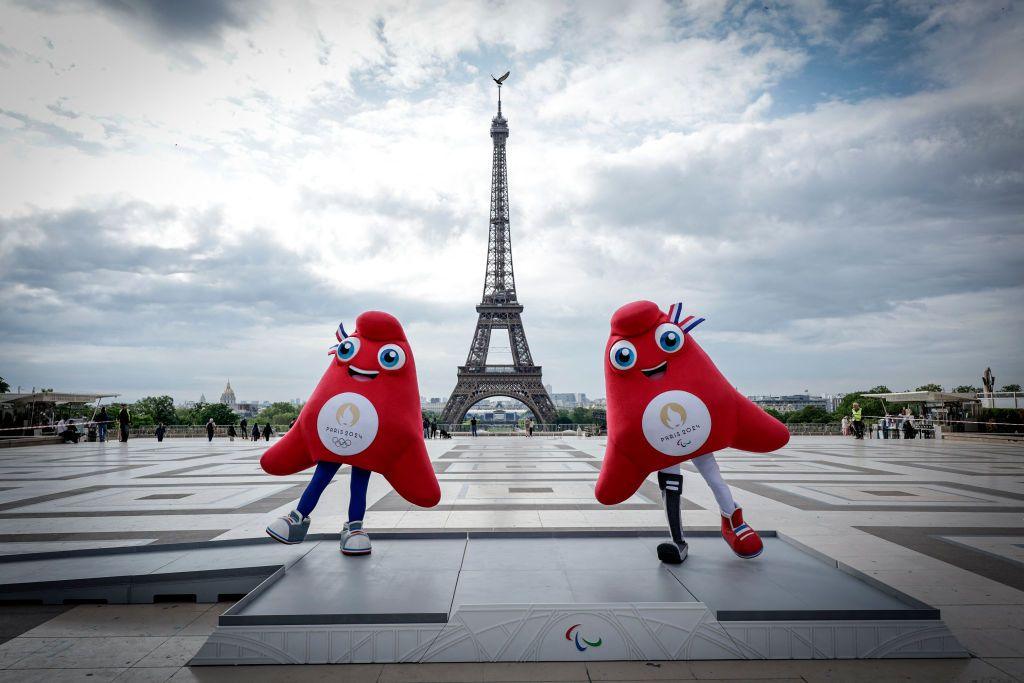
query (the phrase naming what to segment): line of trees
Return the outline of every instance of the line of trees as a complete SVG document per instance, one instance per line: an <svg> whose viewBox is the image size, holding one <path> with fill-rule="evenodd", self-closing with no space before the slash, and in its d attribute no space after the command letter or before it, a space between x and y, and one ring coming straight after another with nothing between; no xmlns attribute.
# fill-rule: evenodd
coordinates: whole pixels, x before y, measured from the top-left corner
<svg viewBox="0 0 1024 683"><path fill-rule="evenodd" d="M217 425L239 424L241 418L225 404L201 402L189 407L176 407L170 395L144 397L129 406L134 424L143 426L160 424L202 425L212 418ZM302 407L286 402L275 402L260 412L250 422L269 423L273 425L285 425L296 419Z"/></svg>

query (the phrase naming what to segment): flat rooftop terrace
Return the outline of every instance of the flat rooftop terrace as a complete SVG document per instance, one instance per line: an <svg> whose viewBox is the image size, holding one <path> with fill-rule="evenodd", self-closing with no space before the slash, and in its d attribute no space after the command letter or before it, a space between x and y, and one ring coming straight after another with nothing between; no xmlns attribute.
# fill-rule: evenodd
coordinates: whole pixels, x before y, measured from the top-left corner
<svg viewBox="0 0 1024 683"><path fill-rule="evenodd" d="M608 662L531 665L438 664L350 666L341 671L350 680L595 680L708 678L746 680L769 677L811 680L851 678L930 680L1019 680L1024 672L1024 448L1014 445L936 441L858 441L837 437L797 437L782 451L764 456L727 450L718 456L722 471L753 528L775 530L811 553L819 553L937 609L972 659L916 661L746 662ZM111 562L127 562L127 548L208 544L264 538L265 523L292 508L309 476L268 477L257 466L266 442L139 439L127 443L86 443L0 450L0 571L6 582L60 575L60 569L103 548ZM605 440L509 437L434 441L427 444L443 491L441 505L426 511L397 498L380 476L371 477L366 524L369 532L663 530L659 493L652 477L632 499L608 509L592 498ZM0 680L67 680L89 674L89 680L275 680L320 680L338 677L338 669L259 667L186 667L230 605L197 604L0 606ZM718 516L711 493L691 467L684 472L684 526L693 531L717 530ZM347 504L348 472L343 468L314 513L311 534L338 534ZM757 562L771 562L771 546ZM274 544L266 552L291 550Z"/></svg>

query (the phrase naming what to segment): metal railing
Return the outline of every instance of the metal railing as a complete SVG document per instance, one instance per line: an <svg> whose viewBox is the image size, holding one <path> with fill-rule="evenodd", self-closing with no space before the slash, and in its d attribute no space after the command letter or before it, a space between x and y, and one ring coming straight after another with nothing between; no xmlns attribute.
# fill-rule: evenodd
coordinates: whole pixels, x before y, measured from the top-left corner
<svg viewBox="0 0 1024 683"><path fill-rule="evenodd" d="M586 437L598 435L600 429L598 425L590 423L584 424L545 424L533 424L533 436L559 437L564 436L575 436ZM506 425L490 423L480 423L477 427L477 436L529 436L526 428L517 424L510 424ZM472 429L470 425L465 423L456 425L438 424L439 430L443 429L453 436L472 436Z"/></svg>

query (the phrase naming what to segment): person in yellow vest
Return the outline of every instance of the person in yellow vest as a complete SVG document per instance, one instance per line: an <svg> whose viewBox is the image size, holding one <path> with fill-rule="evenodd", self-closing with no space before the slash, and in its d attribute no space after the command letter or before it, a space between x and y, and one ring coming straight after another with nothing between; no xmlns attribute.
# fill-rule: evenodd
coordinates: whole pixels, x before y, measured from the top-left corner
<svg viewBox="0 0 1024 683"><path fill-rule="evenodd" d="M859 439L863 439L864 431L864 425L862 417L862 410L858 402L854 402L852 405L852 422L855 434L855 438Z"/></svg>

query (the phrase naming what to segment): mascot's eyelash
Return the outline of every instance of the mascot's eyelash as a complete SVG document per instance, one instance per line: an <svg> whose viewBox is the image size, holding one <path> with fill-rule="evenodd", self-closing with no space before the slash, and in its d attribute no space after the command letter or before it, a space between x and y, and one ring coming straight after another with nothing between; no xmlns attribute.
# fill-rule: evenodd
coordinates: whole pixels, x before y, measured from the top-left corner
<svg viewBox="0 0 1024 683"><path fill-rule="evenodd" d="M696 319L694 315L683 316L682 310L683 302L676 302L669 307L668 316L670 321L680 326L684 333L688 333L701 323L705 322L706 319L702 317Z"/></svg>

